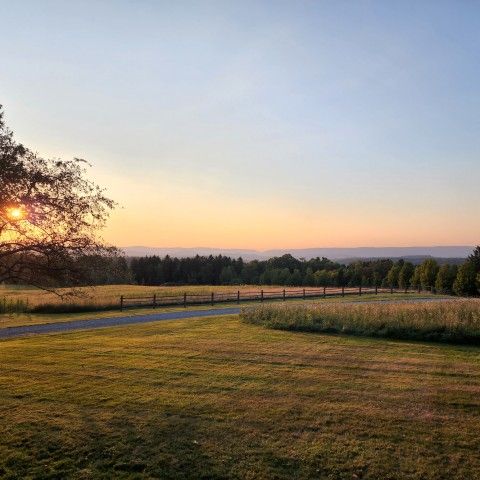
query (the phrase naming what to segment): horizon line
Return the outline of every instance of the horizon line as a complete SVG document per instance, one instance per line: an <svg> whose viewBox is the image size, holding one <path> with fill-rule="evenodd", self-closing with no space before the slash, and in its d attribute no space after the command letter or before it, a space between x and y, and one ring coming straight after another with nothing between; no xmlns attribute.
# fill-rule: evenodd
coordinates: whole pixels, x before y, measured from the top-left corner
<svg viewBox="0 0 480 480"><path fill-rule="evenodd" d="M242 247L223 247L201 246L193 246L189 247L177 246L168 246L170 247L162 246L140 245L130 245L118 246L118 248L146 248L169 249L181 249L190 250L201 249L224 250L247 250L259 252L266 252L274 250L304 250L327 249L367 249L365 248L376 249L403 248L474 248L475 244L457 244L437 245L439 244L431 245L405 245L383 246L368 246L368 245L349 247L342 246L336 247L324 247L320 246L308 247L276 247L265 249Z"/></svg>

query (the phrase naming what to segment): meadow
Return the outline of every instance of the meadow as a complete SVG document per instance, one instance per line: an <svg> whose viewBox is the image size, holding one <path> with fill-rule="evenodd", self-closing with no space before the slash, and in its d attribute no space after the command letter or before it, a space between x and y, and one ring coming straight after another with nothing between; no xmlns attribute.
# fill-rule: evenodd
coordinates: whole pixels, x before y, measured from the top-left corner
<svg viewBox="0 0 480 480"><path fill-rule="evenodd" d="M60 313L65 314L87 312L97 312L113 310L118 310L120 306L120 296L131 297L153 296L155 294L160 302L162 297L190 295L210 295L212 291L216 293L249 292L258 292L262 289L266 292L273 290L277 291L285 287L248 285L232 286L220 285L148 286L123 284L121 285L105 285L74 288L74 290L62 288L58 289L54 292L28 286L0 285L0 314L5 313Z"/></svg>
<svg viewBox="0 0 480 480"><path fill-rule="evenodd" d="M480 478L480 349L475 347L272 330L244 323L234 316L227 318L217 317L0 341L0 477L6 479L155 479L349 479L473 480Z"/></svg>
<svg viewBox="0 0 480 480"><path fill-rule="evenodd" d="M133 308L120 311L118 303L112 305L108 308L100 308L108 302L107 292L115 292L117 287L109 286L93 287L89 298L70 298L63 299L51 293L32 289L18 289L12 288L7 290L8 300L15 306L17 301L21 301L28 305L36 305L33 311L26 309L7 311L0 310L0 329L17 326L62 322L76 320L122 316L131 316L184 310L184 306L165 306L154 308ZM308 304L315 302L341 303L351 301L360 302L392 300L392 294L377 294L379 295L365 294L358 296L338 297L332 296L324 299L312 298L287 300L288 304ZM137 295L150 294L152 288L156 288L153 292L158 292L158 287L147 287L127 285L125 289L118 285L118 291L132 292ZM429 298L432 296L412 293L405 294L395 293L393 298L403 300ZM233 287L187 287L194 293L209 289L220 292L231 292ZM209 304L203 305L188 306L187 308L196 310L224 308L226 304L216 303L213 307ZM181 287L162 287L161 292L165 295L172 291L178 293ZM262 288L268 292L268 287L250 287L243 287L249 291ZM247 302L241 304L248 306L258 305L258 302ZM92 301L98 302L98 306L89 307ZM264 303L278 303L278 300L269 300ZM116 298L118 302L118 298L112 295L110 299ZM41 303L47 299L50 303ZM51 304L54 308L46 308Z"/></svg>
<svg viewBox="0 0 480 480"><path fill-rule="evenodd" d="M451 299L438 302L413 302L393 303L335 304L318 302L300 305L266 305L241 309L241 317L245 322L274 329L310 332L337 333L366 336L402 339L474 344L480 345L480 299Z"/></svg>
<svg viewBox="0 0 480 480"><path fill-rule="evenodd" d="M36 308L46 305L77 304L95 307L118 308L120 296L151 296L155 294L160 298L164 296L191 294L207 295L214 291L219 293L226 292L242 291L273 290L277 290L284 287L266 286L255 286L249 285L233 286L217 285L213 286L197 285L173 286L149 286L121 284L123 285L105 285L77 288L73 291L74 295L70 295L71 289L58 289L56 293L27 286L0 285L0 299L4 298L8 301L15 302L19 301L28 304L29 308Z"/></svg>

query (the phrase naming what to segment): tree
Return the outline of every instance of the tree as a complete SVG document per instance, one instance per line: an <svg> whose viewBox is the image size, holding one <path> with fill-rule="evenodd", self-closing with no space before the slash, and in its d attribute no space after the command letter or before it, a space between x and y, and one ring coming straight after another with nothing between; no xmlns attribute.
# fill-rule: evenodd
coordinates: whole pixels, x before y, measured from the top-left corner
<svg viewBox="0 0 480 480"><path fill-rule="evenodd" d="M85 177L87 163L80 159L65 161L42 158L14 140L12 132L5 125L2 107L0 105L0 282L25 283L45 288L84 284L88 278L88 272L81 260L84 256L114 256L118 254L117 250L104 244L98 235L99 230L103 227L115 203L104 195L104 191Z"/></svg>
<svg viewBox="0 0 480 480"><path fill-rule="evenodd" d="M402 267L400 265L396 264L392 266L387 275L387 281L389 286L392 287L398 287L399 275Z"/></svg>
<svg viewBox="0 0 480 480"><path fill-rule="evenodd" d="M456 265L450 265L446 264L441 266L438 272L435 283L435 288L438 292L445 293L451 293L453 289L453 284L455 280L457 273L458 269Z"/></svg>
<svg viewBox="0 0 480 480"><path fill-rule="evenodd" d="M477 284L477 274L475 270L475 266L473 262L468 260L458 268L458 272L454 283L453 288L456 294L462 296L466 296L475 295L478 293Z"/></svg>
<svg viewBox="0 0 480 480"><path fill-rule="evenodd" d="M420 266L420 280L422 287L432 287L434 286L439 267L437 262L433 259L426 259Z"/></svg>
<svg viewBox="0 0 480 480"><path fill-rule="evenodd" d="M294 269L293 274L292 272L291 278L290 280L292 285L296 286L300 286L302 283L302 277L301 273L299 269Z"/></svg>
<svg viewBox="0 0 480 480"><path fill-rule="evenodd" d="M480 272L480 246L477 246L474 250L472 254L468 257L467 261L473 264L474 268L476 272Z"/></svg>
<svg viewBox="0 0 480 480"><path fill-rule="evenodd" d="M311 267L308 267L306 270L305 277L304 275L303 281L303 285L306 286L314 286L315 284L315 280L313 272Z"/></svg>
<svg viewBox="0 0 480 480"><path fill-rule="evenodd" d="M398 282L399 286L401 289L405 289L409 287L411 282L412 277L414 273L415 268L413 264L410 262L405 262L401 268L399 273Z"/></svg>
<svg viewBox="0 0 480 480"><path fill-rule="evenodd" d="M318 270L313 274L314 278L315 286L325 287L329 285L330 278L329 273L327 270Z"/></svg>
<svg viewBox="0 0 480 480"><path fill-rule="evenodd" d="M411 286L416 288L421 286L421 281L420 277L421 271L421 266L419 265L417 266L416 266L413 274L410 281Z"/></svg>
<svg viewBox="0 0 480 480"><path fill-rule="evenodd" d="M220 278L219 280L221 284L227 284L229 285L234 283L235 275L235 273L232 267L233 266L226 266L225 268L224 266L220 274Z"/></svg>

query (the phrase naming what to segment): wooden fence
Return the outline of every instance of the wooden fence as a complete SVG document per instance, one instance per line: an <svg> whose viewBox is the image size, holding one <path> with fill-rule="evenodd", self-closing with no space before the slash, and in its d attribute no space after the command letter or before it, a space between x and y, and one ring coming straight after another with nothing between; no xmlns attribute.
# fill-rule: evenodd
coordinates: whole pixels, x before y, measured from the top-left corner
<svg viewBox="0 0 480 480"><path fill-rule="evenodd" d="M191 294L185 293L180 295L164 296L160 296L155 294L150 296L134 297L120 296L120 310L130 308L152 308L168 306L181 306L186 307L190 305L213 305L221 303L262 302L272 300L303 299L312 298L341 297L355 295L357 296L367 294L421 293L420 289L407 289L372 287L323 287L319 288L286 289L280 290L239 291L220 293L211 292L210 294ZM422 291L430 293L434 293L432 287Z"/></svg>

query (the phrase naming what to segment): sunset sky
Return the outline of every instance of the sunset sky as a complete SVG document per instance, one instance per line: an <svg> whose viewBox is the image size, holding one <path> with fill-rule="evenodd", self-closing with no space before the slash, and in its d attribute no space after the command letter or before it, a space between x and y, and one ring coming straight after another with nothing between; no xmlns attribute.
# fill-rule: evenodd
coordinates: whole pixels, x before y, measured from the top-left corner
<svg viewBox="0 0 480 480"><path fill-rule="evenodd" d="M480 3L471 1L303 1L202 1L0 2L2 25L0 80L0 101L4 106L7 124L14 130L17 139L42 155L65 158L82 157L93 163L89 175L122 205L114 214L103 236L119 246L136 245L172 247L276 248L421 245L474 245L480 237Z"/></svg>

